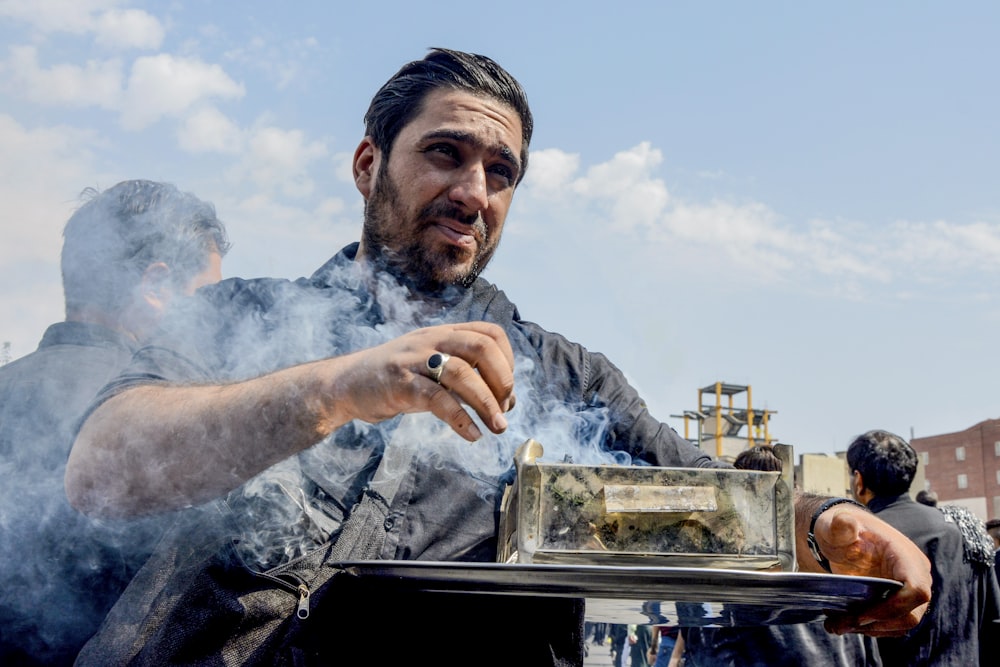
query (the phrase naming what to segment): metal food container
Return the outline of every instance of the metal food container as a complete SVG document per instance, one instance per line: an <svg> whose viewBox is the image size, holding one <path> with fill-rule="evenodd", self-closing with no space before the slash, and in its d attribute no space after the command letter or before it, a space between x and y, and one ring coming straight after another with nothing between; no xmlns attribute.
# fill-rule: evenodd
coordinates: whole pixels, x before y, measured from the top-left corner
<svg viewBox="0 0 1000 667"><path fill-rule="evenodd" d="M528 439L515 454L516 480L506 489L501 503L498 561L505 563L540 563L594 565L696 567L728 569L791 571L795 569L791 447L775 444L775 453L784 460L783 472L559 463L540 462L544 451L541 443Z"/></svg>

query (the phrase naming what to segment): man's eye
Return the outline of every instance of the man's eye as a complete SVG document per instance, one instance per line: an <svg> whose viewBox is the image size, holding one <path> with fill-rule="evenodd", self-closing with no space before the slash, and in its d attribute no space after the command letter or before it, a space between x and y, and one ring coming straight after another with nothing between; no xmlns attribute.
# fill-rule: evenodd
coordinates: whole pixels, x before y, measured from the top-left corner
<svg viewBox="0 0 1000 667"><path fill-rule="evenodd" d="M457 159L458 155L457 149L453 146L449 144L434 144L425 148L425 152L430 153L438 153Z"/></svg>
<svg viewBox="0 0 1000 667"><path fill-rule="evenodd" d="M509 185L513 182L514 174L512 169L505 165L495 165L489 168L490 173L495 174L505 179Z"/></svg>

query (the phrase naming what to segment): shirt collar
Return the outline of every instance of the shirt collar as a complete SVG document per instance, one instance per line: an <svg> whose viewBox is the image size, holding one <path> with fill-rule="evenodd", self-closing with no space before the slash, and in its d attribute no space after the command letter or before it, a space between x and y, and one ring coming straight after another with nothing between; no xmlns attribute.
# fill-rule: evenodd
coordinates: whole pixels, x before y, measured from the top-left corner
<svg viewBox="0 0 1000 667"><path fill-rule="evenodd" d="M86 322L70 321L65 321L50 325L45 332L40 343L39 348L57 345L81 345L106 347L126 349L134 353L138 348L137 342L131 337L121 332L113 330L101 325Z"/></svg>

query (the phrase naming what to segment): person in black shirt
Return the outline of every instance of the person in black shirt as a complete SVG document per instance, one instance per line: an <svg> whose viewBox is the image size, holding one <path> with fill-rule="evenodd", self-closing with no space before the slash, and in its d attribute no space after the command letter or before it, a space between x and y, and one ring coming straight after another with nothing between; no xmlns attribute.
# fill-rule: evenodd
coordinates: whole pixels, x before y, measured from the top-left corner
<svg viewBox="0 0 1000 667"><path fill-rule="evenodd" d="M856 437L847 450L852 495L879 516L902 532L921 548L931 561L933 581L932 604L919 624L904 636L878 638L879 652L884 666L992 664L996 657L996 620L1000 615L1000 593L994 569L977 567L966 555L966 542L958 526L938 509L914 501L908 493L918 466L917 453L902 437L883 430L873 430Z"/></svg>
<svg viewBox="0 0 1000 667"><path fill-rule="evenodd" d="M84 202L65 223L61 260L66 319L48 326L36 351L0 367L0 562L4 577L0 592L0 665L71 665L83 643L92 635L149 550L158 532L152 522L117 524L87 519L69 507L63 485L64 469L77 424L98 391L127 365L133 354L172 301L222 277L220 263L230 244L212 205L167 183L129 179L101 192L85 189Z"/></svg>

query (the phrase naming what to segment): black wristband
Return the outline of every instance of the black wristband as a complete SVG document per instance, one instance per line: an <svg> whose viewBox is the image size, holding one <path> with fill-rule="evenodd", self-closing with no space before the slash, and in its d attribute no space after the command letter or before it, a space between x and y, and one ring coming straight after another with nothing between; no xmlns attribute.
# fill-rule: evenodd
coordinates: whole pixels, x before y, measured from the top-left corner
<svg viewBox="0 0 1000 667"><path fill-rule="evenodd" d="M813 514L810 523L809 530L807 534L807 543L812 554L822 568L828 572L832 571L830 565L829 560L821 554L814 532L817 520L822 513L834 506L840 504L852 504L868 511L864 505L854 500L846 498L832 498L825 501Z"/></svg>

